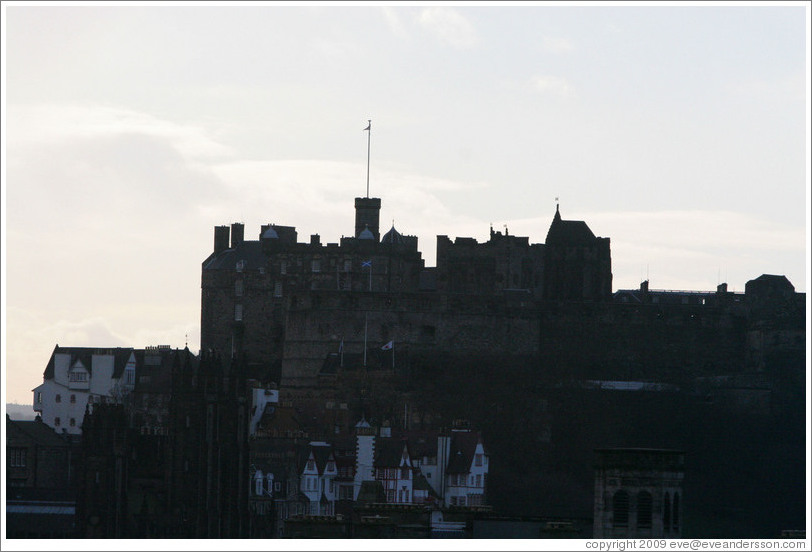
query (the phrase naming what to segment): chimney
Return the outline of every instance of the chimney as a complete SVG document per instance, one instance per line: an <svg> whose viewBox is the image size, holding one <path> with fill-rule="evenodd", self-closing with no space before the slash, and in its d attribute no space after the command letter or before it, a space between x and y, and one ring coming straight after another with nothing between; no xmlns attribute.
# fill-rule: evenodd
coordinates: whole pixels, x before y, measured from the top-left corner
<svg viewBox="0 0 812 552"><path fill-rule="evenodd" d="M717 286L717 290L716 291L718 294L727 293L728 289L728 287L727 283L722 283Z"/></svg>
<svg viewBox="0 0 812 552"><path fill-rule="evenodd" d="M231 247L235 248L243 243L244 239L244 225L241 223L233 223L231 226Z"/></svg>
<svg viewBox="0 0 812 552"><path fill-rule="evenodd" d="M647 280L643 281L640 285L640 291L645 294L647 294L649 289L649 281Z"/></svg>
<svg viewBox="0 0 812 552"><path fill-rule="evenodd" d="M320 235L318 234L312 234L310 238L310 244L313 245L320 245Z"/></svg>
<svg viewBox="0 0 812 552"><path fill-rule="evenodd" d="M218 253L228 248L229 244L229 236L230 230L228 226L216 226L214 229L214 253Z"/></svg>

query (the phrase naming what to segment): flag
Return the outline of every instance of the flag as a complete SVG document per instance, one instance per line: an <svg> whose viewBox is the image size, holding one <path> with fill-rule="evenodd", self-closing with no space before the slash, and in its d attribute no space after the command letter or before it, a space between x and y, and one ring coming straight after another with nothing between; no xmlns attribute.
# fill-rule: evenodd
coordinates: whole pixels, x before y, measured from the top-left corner
<svg viewBox="0 0 812 552"><path fill-rule="evenodd" d="M372 260L368 260L366 261L362 261L362 269L363 267L367 267L371 268L372 266Z"/></svg>
<svg viewBox="0 0 812 552"><path fill-rule="evenodd" d="M394 341L391 341L381 347L381 350L389 350L393 349L394 345Z"/></svg>
<svg viewBox="0 0 812 552"><path fill-rule="evenodd" d="M368 125L365 129L363 129L364 131L371 130L371 120Z"/></svg>

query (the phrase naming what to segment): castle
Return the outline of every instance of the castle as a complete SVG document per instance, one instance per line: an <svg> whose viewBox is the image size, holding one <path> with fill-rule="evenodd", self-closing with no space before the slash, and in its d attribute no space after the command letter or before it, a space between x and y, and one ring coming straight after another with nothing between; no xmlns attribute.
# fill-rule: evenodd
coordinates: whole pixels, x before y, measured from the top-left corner
<svg viewBox="0 0 812 552"><path fill-rule="evenodd" d="M437 268L426 267L415 237L401 234L393 227L380 236L380 198L355 198L355 232L338 243L321 244L320 235L311 235L309 243L298 243L295 227L263 224L257 240L246 240L243 223L214 227L214 251L202 264L201 349L245 355L269 377L285 387L314 386L328 356L340 352L367 358L366 349L393 342L397 351L418 354L447 349L463 354L538 354L541 305L563 302L607 303L612 301L610 239L595 236L584 221L563 220L557 207L545 244L530 244L528 239L492 231L488 241L480 244L474 239L437 236Z"/></svg>

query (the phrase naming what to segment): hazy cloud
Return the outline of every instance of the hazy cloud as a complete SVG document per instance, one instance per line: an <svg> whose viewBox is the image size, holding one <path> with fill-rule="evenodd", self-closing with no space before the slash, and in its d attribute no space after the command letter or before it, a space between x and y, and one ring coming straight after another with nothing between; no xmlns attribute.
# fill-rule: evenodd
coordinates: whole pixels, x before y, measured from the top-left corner
<svg viewBox="0 0 812 552"><path fill-rule="evenodd" d="M419 21L422 26L440 39L459 49L465 49L474 46L477 41L476 31L473 25L457 11L446 7L431 7L421 11Z"/></svg>
<svg viewBox="0 0 812 552"><path fill-rule="evenodd" d="M571 51L574 49L572 42L567 39L552 37L543 37L542 42L542 47L544 51L552 53L563 53Z"/></svg>
<svg viewBox="0 0 812 552"><path fill-rule="evenodd" d="M535 89L543 93L549 93L565 97L569 95L572 88L568 80L562 77L546 75L533 77L532 82Z"/></svg>
<svg viewBox="0 0 812 552"><path fill-rule="evenodd" d="M393 34L399 38L404 39L409 37L409 34L405 26L398 15L398 10L388 6L385 6L381 8L386 22Z"/></svg>

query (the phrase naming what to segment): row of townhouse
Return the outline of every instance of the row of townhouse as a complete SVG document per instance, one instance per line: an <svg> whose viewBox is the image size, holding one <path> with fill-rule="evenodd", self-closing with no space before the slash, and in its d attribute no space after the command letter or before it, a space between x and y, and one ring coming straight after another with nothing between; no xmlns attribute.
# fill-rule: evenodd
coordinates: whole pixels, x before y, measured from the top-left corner
<svg viewBox="0 0 812 552"><path fill-rule="evenodd" d="M313 441L297 447L295 454L288 454L287 459L295 461L295 468L285 467L284 463L254 462L252 477L253 502L270 501L275 496L277 522L297 514L329 516L348 511L352 504L367 501L404 505L418 505L440 508L459 506L485 506L489 459L481 435L468 429L445 431L405 431L394 434L390 428L375 429L363 419L355 426L355 436L339 437L332 441ZM253 448L262 447L260 439L253 441ZM278 458L284 457L277 445Z"/></svg>

